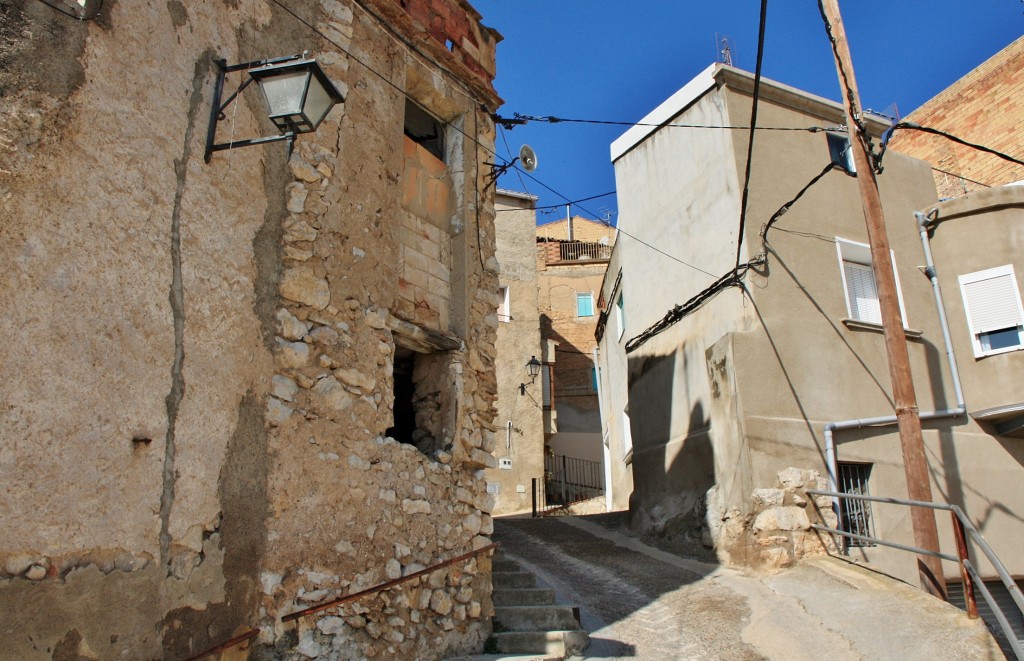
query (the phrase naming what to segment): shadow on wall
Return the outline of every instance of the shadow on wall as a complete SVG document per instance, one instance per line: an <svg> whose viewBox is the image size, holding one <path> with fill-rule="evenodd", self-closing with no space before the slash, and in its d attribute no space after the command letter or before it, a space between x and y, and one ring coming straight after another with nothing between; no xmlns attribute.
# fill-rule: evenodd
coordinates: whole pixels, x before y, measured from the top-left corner
<svg viewBox="0 0 1024 661"><path fill-rule="evenodd" d="M678 353L664 356L647 356L629 359L629 407L633 450L632 466L634 490L629 503L633 526L680 552L714 559L710 535L706 525L706 494L715 483L714 452L709 435L710 421L700 401L695 401L686 414L687 399L684 394L676 394L676 365ZM677 377L685 382L689 363L684 357L682 374ZM673 437L673 429L687 429L682 436ZM673 415L688 415L686 420L673 420ZM705 368L701 365L701 377Z"/></svg>

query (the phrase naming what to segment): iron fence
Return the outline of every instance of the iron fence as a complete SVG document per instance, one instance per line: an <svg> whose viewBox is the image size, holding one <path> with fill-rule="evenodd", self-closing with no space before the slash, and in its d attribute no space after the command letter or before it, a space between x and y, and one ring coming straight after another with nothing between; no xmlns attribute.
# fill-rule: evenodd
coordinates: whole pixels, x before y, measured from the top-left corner
<svg viewBox="0 0 1024 661"><path fill-rule="evenodd" d="M533 478L532 482L533 500L533 516L539 516L546 512L564 508L574 503L604 495L604 471L601 463L560 455L550 455L545 457L545 474L543 479Z"/></svg>

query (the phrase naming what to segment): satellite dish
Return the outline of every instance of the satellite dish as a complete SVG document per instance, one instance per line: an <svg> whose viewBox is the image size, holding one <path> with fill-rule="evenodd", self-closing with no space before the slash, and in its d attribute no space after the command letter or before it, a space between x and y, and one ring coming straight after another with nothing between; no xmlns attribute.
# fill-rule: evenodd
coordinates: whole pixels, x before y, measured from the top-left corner
<svg viewBox="0 0 1024 661"><path fill-rule="evenodd" d="M519 153L519 158L522 164L524 171L528 173L537 169L537 155L531 147L527 145L523 145Z"/></svg>

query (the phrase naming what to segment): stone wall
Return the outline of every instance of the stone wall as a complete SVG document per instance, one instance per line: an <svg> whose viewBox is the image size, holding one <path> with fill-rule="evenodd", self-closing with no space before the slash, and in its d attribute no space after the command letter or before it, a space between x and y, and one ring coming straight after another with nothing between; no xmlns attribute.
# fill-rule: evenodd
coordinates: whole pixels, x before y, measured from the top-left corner
<svg viewBox="0 0 1024 661"><path fill-rule="evenodd" d="M39 2L13 3L0 8L0 150L0 250L7 268L0 284L8 311L0 323L9 340L0 354L5 383L0 441L5 533L0 540L0 611L5 612L0 656L23 659L186 657L255 626L262 658L437 658L447 652L478 649L489 628L489 560L483 556L351 606L283 624L281 616L487 545L492 504L480 469L493 465L495 293L493 205L486 197L474 140L493 145L493 34L463 2L444 2L447 35L463 30L459 48L423 46L451 75L410 54L402 39L418 39L425 2L320 0L293 8L317 33L274 3L258 0L223 3L108 3L97 20L78 22ZM217 57L232 63L305 51L315 56L346 97L314 134L300 137L290 158L283 143L202 155ZM450 126L447 222L426 218L437 253L403 233L417 216L403 204L403 115L406 98L400 89ZM394 419L393 364L398 347L415 346L424 355L422 381L434 412L418 419L432 440L416 447L385 436ZM421 248L429 274L448 274L444 292L423 316L402 293L404 250ZM255 85L226 110L217 139L252 137L272 132ZM225 88L232 91L243 78L233 73Z"/></svg>
<svg viewBox="0 0 1024 661"><path fill-rule="evenodd" d="M803 470L791 467L778 473L778 483L772 488L754 488L750 498L750 511L744 515L738 508L729 509L724 506L718 487L711 488L704 500L703 546L708 550L713 547L722 561L765 571L779 571L803 558L837 553L836 539L810 528L813 523L835 528L838 523L830 497L806 494L807 489L827 490L827 481L815 470Z"/></svg>

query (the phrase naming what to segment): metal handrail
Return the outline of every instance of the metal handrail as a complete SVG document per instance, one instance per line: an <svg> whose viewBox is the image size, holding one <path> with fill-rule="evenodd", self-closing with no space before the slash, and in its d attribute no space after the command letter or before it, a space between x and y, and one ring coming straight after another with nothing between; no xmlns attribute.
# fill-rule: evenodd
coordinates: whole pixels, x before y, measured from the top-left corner
<svg viewBox="0 0 1024 661"><path fill-rule="evenodd" d="M999 607L995 599L982 580L980 576L968 559L964 559L963 564L975 580L978 588L979 588L989 607L1007 638L1010 645L1018 659L1024 659L1024 650L1013 631L1012 627Z"/></svg>
<svg viewBox="0 0 1024 661"><path fill-rule="evenodd" d="M495 542L424 569L399 578L385 582L371 588L317 605L286 615L281 618L282 622L288 622L296 620L304 616L357 600L365 596L376 593L418 578L438 570L495 549L499 547L500 543Z"/></svg>
<svg viewBox="0 0 1024 661"><path fill-rule="evenodd" d="M965 532L989 560L1020 612L1024 617L1024 598L1020 589L994 551L959 506L955 505L922 501L836 492L808 488L805 493L838 499L843 498L847 499L924 508L951 512L959 555L955 556L838 530L812 523L813 529L850 538L859 539L923 555L927 555L955 562L960 565L969 617L977 618L975 587L980 588L1018 659L1024 661L1024 652L1011 627L987 589L967 556L967 549L963 539Z"/></svg>
<svg viewBox="0 0 1024 661"><path fill-rule="evenodd" d="M198 661L214 654L220 652L247 641L255 637L260 633L260 629L251 629L246 632L221 643L187 659L186 661Z"/></svg>

